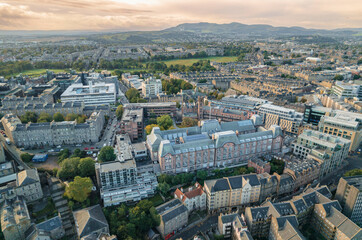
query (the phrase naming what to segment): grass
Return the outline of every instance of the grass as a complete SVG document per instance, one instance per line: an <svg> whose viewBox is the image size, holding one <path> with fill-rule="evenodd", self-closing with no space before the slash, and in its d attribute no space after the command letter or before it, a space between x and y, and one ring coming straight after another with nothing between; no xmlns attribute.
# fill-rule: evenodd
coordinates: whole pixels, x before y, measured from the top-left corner
<svg viewBox="0 0 362 240"><path fill-rule="evenodd" d="M208 60L218 62L235 62L237 59L237 57L233 56L224 56L222 57L210 57L202 58L184 59L179 59L169 60L163 61L167 66L179 64L179 65L183 65L190 66L194 63L198 62L200 60Z"/></svg>
<svg viewBox="0 0 362 240"><path fill-rule="evenodd" d="M37 76L41 75L46 74L47 69L31 69L33 70L29 70L22 72L23 77L24 75L33 76ZM48 69L49 71L53 71L55 73L64 72L68 71L65 69Z"/></svg>
<svg viewBox="0 0 362 240"><path fill-rule="evenodd" d="M157 194L151 198L148 198L148 200L152 202L155 207L164 203L164 202L160 195L158 194Z"/></svg>

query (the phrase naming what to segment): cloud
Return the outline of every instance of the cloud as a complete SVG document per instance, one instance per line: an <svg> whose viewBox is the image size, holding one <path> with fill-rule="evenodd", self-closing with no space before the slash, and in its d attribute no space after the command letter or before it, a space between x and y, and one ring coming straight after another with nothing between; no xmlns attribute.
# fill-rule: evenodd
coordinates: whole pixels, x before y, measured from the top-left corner
<svg viewBox="0 0 362 240"><path fill-rule="evenodd" d="M0 29L7 30L11 29L16 30L106 30L114 29L123 30L152 30L161 29L186 22L211 22L220 23L239 22L247 24L269 24L275 26L299 26L311 28L320 28L361 27L362 19L360 12L362 5L361 0L265 0L226 0L222 1L212 0L139 0L130 1L126 0L3 0L0 4Z"/></svg>

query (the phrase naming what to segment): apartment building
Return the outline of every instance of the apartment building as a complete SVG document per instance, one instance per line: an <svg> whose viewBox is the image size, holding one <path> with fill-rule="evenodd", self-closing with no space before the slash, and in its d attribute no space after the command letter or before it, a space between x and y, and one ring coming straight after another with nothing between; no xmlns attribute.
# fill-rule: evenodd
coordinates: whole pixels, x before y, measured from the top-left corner
<svg viewBox="0 0 362 240"><path fill-rule="evenodd" d="M327 114L325 113L328 113L332 111L332 109L330 108L318 106L314 106L309 104L310 105L306 105L305 108L304 114L303 123L307 123L317 126L321 118Z"/></svg>
<svg viewBox="0 0 362 240"><path fill-rule="evenodd" d="M329 202L320 204L316 204L314 208L311 224L312 227L322 235L325 239L330 240L355 240L362 239L362 229L340 212L342 209L338 201Z"/></svg>
<svg viewBox="0 0 362 240"><path fill-rule="evenodd" d="M261 116L266 128L268 128L273 125L278 125L287 133L292 135L296 135L298 132L298 130L302 123L303 119L303 114L295 111L295 110L282 107L269 104L264 104L259 108L258 113Z"/></svg>
<svg viewBox="0 0 362 240"><path fill-rule="evenodd" d="M302 234L298 228L299 224L297 219L296 216L288 216L276 217L272 216L269 234L269 239L272 240L287 240L291 239L296 240L308 240Z"/></svg>
<svg viewBox="0 0 362 240"><path fill-rule="evenodd" d="M93 84L90 80L89 85L84 85L80 83L73 84L70 86L62 93L61 98L62 102L84 102L85 106L94 105L111 104L115 104L116 100L116 91L114 83L97 83Z"/></svg>
<svg viewBox="0 0 362 240"><path fill-rule="evenodd" d="M98 186L100 187L100 193L104 206L108 206L117 205L123 202L135 202L153 195L157 187L157 179L154 174L148 173L138 174L136 163L134 159L122 162L116 161L96 164L96 173Z"/></svg>
<svg viewBox="0 0 362 240"><path fill-rule="evenodd" d="M275 175L271 175L265 172L257 175L258 178L260 183L260 192L259 201L260 203L264 202L267 198L272 198L276 196L277 194L278 187L279 183L278 184L278 179Z"/></svg>
<svg viewBox="0 0 362 240"><path fill-rule="evenodd" d="M362 88L360 84L356 84L346 83L342 81L337 81L333 87L332 88L332 93L340 97L352 98L354 97L361 98L362 96Z"/></svg>
<svg viewBox="0 0 362 240"><path fill-rule="evenodd" d="M197 182L194 185L186 189L181 188L176 189L175 194L174 192L174 197L181 200L185 205L188 209L189 213L195 210L205 210L206 208L206 194L203 190L202 186Z"/></svg>
<svg viewBox="0 0 362 240"><path fill-rule="evenodd" d="M1 229L5 239L8 240L21 240L25 239L25 233L31 225L31 219L24 197L18 196L13 199L9 200L8 199L4 201L2 206L0 210L1 212Z"/></svg>
<svg viewBox="0 0 362 240"><path fill-rule="evenodd" d="M175 117L176 115L176 102L151 102L147 103L133 103L125 104L124 106L124 110L129 109L134 109L139 108L144 110L144 117L149 117L153 115L157 117L159 116L166 115L170 115L171 117Z"/></svg>
<svg viewBox="0 0 362 240"><path fill-rule="evenodd" d="M139 108L134 109L126 108L128 109L124 109L123 115L120 124L121 133L124 134L128 134L132 142L135 142L143 139L144 127L144 123L143 125L144 120L143 116L144 110Z"/></svg>
<svg viewBox="0 0 362 240"><path fill-rule="evenodd" d="M155 79L151 77L142 82L142 94L144 97L148 97L157 96L157 95L162 93L162 84L160 79Z"/></svg>
<svg viewBox="0 0 362 240"><path fill-rule="evenodd" d="M204 186L204 190L206 194L207 206L208 211L211 212L220 210L221 211L227 210L233 207L239 207L258 202L260 197L260 193L261 187L260 182L256 174L250 174L248 175L244 175L232 177L227 177L220 179L213 180L209 180L205 181Z"/></svg>
<svg viewBox="0 0 362 240"><path fill-rule="evenodd" d="M22 124L20 120L17 116L10 114L4 116L1 120L5 131L10 140L15 143L16 146L28 148L33 147L55 146L58 145L68 145L80 143L91 143L98 142L104 123L104 111L92 113L85 123L77 123L77 121L72 121L54 122L56 121L41 123L30 123Z"/></svg>
<svg viewBox="0 0 362 240"><path fill-rule="evenodd" d="M218 217L218 229L220 234L224 235L224 239L244 239L241 237L247 237L243 235L245 235L246 232L249 233L249 234L246 234L250 236L250 234L248 231L243 215L240 216L238 213L228 213L224 214L220 213Z"/></svg>
<svg viewBox="0 0 362 240"><path fill-rule="evenodd" d="M359 147L362 141L362 114L357 113L353 113L342 111L334 111L328 116L322 116L318 124L318 128L320 132L326 133L346 139L352 141L350 146L349 151L356 151Z"/></svg>
<svg viewBox="0 0 362 240"><path fill-rule="evenodd" d="M358 225L362 225L362 176L353 176L351 177L344 177L340 178L336 194L335 199L337 199L341 205L343 209L343 214L345 215Z"/></svg>
<svg viewBox="0 0 362 240"><path fill-rule="evenodd" d="M301 187L303 187L312 182L319 179L321 163L315 160L311 159L306 159L304 160L294 160L290 162L286 163L285 167L284 168L284 173L289 175L293 178L294 182L294 188L297 189Z"/></svg>
<svg viewBox="0 0 362 240"><path fill-rule="evenodd" d="M260 174L266 172L266 173L270 173L271 167L269 162L263 161L263 160L259 158L254 158L256 159L250 159L248 162L248 167L251 167L255 169L256 173Z"/></svg>
<svg viewBox="0 0 362 240"><path fill-rule="evenodd" d="M162 131L157 127L153 128L151 134L147 136L146 142L152 160L159 163L162 172L168 173L191 172L200 169L227 166L247 165L248 159L259 156L270 154L276 154L281 152L283 137L280 126L272 126L267 130L263 128L256 128L260 122L259 116L255 115L249 120L219 123L217 120L207 120L201 121L199 126Z"/></svg>
<svg viewBox="0 0 362 240"><path fill-rule="evenodd" d="M343 160L348 156L348 152L350 148L351 141L340 137L316 131L309 130L305 130L300 136L299 134L297 141L292 144L294 154L304 159L308 157L321 162L320 175L320 179L332 173L341 166Z"/></svg>
<svg viewBox="0 0 362 240"><path fill-rule="evenodd" d="M43 194L37 169L27 169L17 173L15 191L18 196L23 196L27 202L33 202L39 200L43 198Z"/></svg>
<svg viewBox="0 0 362 240"><path fill-rule="evenodd" d="M173 199L155 208L160 217L161 220L160 225L156 227L163 237L165 238L167 235L172 234L177 230L187 225L188 223L188 216L189 216L187 207L178 199Z"/></svg>

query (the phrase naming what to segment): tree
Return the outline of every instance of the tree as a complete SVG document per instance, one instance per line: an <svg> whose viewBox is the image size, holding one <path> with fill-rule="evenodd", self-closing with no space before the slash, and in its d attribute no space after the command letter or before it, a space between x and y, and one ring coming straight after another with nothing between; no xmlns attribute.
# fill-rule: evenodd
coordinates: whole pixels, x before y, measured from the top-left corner
<svg viewBox="0 0 362 240"><path fill-rule="evenodd" d="M38 123L45 122L51 122L52 120L52 116L50 114L43 112L41 113L40 114L37 121Z"/></svg>
<svg viewBox="0 0 362 240"><path fill-rule="evenodd" d="M181 124L182 127L189 127L196 126L198 122L197 120L189 117L184 117Z"/></svg>
<svg viewBox="0 0 362 240"><path fill-rule="evenodd" d="M151 130L155 127L159 127L158 126L157 124L149 124L151 125L147 125L145 128L147 136L148 135L153 131Z"/></svg>
<svg viewBox="0 0 362 240"><path fill-rule="evenodd" d="M157 123L159 127L160 125L160 128L164 128L162 129L167 130L173 125L173 122L170 116L168 115L163 115L157 118Z"/></svg>
<svg viewBox="0 0 362 240"><path fill-rule="evenodd" d="M75 157L84 158L86 157L86 152L78 148L76 149L75 149L72 155L71 156L71 157Z"/></svg>
<svg viewBox="0 0 362 240"><path fill-rule="evenodd" d="M347 171L344 175L345 177L354 176L362 175L362 169L352 169L354 170Z"/></svg>
<svg viewBox="0 0 362 240"><path fill-rule="evenodd" d="M334 75L336 76L332 79L340 81L344 80L344 77L342 75L336 74L338 75Z"/></svg>
<svg viewBox="0 0 362 240"><path fill-rule="evenodd" d="M202 180L203 181L207 178L208 174L206 170L201 170L197 171L197 179Z"/></svg>
<svg viewBox="0 0 362 240"><path fill-rule="evenodd" d="M53 117L54 121L56 122L60 122L64 121L64 116L60 113L58 112L54 114Z"/></svg>
<svg viewBox="0 0 362 240"><path fill-rule="evenodd" d="M35 155L32 155L28 153L22 153L20 156L22 161L26 162L30 162L34 156Z"/></svg>
<svg viewBox="0 0 362 240"><path fill-rule="evenodd" d="M128 99L129 100L131 101L132 99L136 99L140 97L140 95L139 91L135 88L131 88L127 90L126 94L125 94Z"/></svg>
<svg viewBox="0 0 362 240"><path fill-rule="evenodd" d="M62 161L70 156L70 152L68 148L66 148L62 150L58 153L58 163L62 162Z"/></svg>
<svg viewBox="0 0 362 240"><path fill-rule="evenodd" d="M120 104L117 108L115 113L118 120L121 120L123 113L123 106L121 105Z"/></svg>
<svg viewBox="0 0 362 240"><path fill-rule="evenodd" d="M65 194L66 196L79 202L83 202L87 199L89 195L92 190L93 184L90 178L88 177L83 178L78 176L76 176L73 182L70 182L66 188Z"/></svg>
<svg viewBox="0 0 362 240"><path fill-rule="evenodd" d="M79 171L78 166L80 162L80 158L76 157L77 158L68 158L64 160L64 161L60 163L60 168L58 171L57 176L60 178L65 179L74 178L74 177L79 175Z"/></svg>
<svg viewBox="0 0 362 240"><path fill-rule="evenodd" d="M113 147L109 146L105 146L104 148L103 146L98 155L98 159L100 162L104 162L113 161L116 159L116 153L115 155Z"/></svg>
<svg viewBox="0 0 362 240"><path fill-rule="evenodd" d="M22 123L26 123L31 122L36 123L37 121L38 116L33 112L26 112L24 115L20 116L20 119Z"/></svg>
<svg viewBox="0 0 362 240"><path fill-rule="evenodd" d="M85 158L80 159L80 161L78 167L79 172L81 177L94 176L95 174L95 163L93 159L89 157Z"/></svg>
<svg viewBox="0 0 362 240"><path fill-rule="evenodd" d="M70 113L66 115L65 120L68 121L73 121L77 119L78 115L79 114L72 113Z"/></svg>
<svg viewBox="0 0 362 240"><path fill-rule="evenodd" d="M170 188L169 184L168 184L164 182L163 183L159 183L157 189L158 187L158 189L162 194L162 195L166 196Z"/></svg>
<svg viewBox="0 0 362 240"><path fill-rule="evenodd" d="M176 102L176 108L180 108L181 106L181 105L177 100Z"/></svg>
<svg viewBox="0 0 362 240"><path fill-rule="evenodd" d="M226 95L222 94L217 94L219 95L215 98L218 100L220 100Z"/></svg>
<svg viewBox="0 0 362 240"><path fill-rule="evenodd" d="M307 100L304 96L303 98L302 96L301 103L303 103L307 102Z"/></svg>

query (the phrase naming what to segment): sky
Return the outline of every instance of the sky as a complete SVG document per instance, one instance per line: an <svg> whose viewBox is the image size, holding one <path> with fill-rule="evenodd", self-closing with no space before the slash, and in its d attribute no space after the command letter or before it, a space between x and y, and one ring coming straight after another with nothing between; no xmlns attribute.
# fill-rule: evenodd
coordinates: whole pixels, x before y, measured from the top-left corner
<svg viewBox="0 0 362 240"><path fill-rule="evenodd" d="M117 30L121 31L140 30L159 30L185 23L205 22L220 23L240 22L246 24L267 24L275 26L299 26L309 28L327 29L344 28L362 28L362 0L356 0L223 0L90 0L0 0L0 30L87 30L100 31Z"/></svg>

